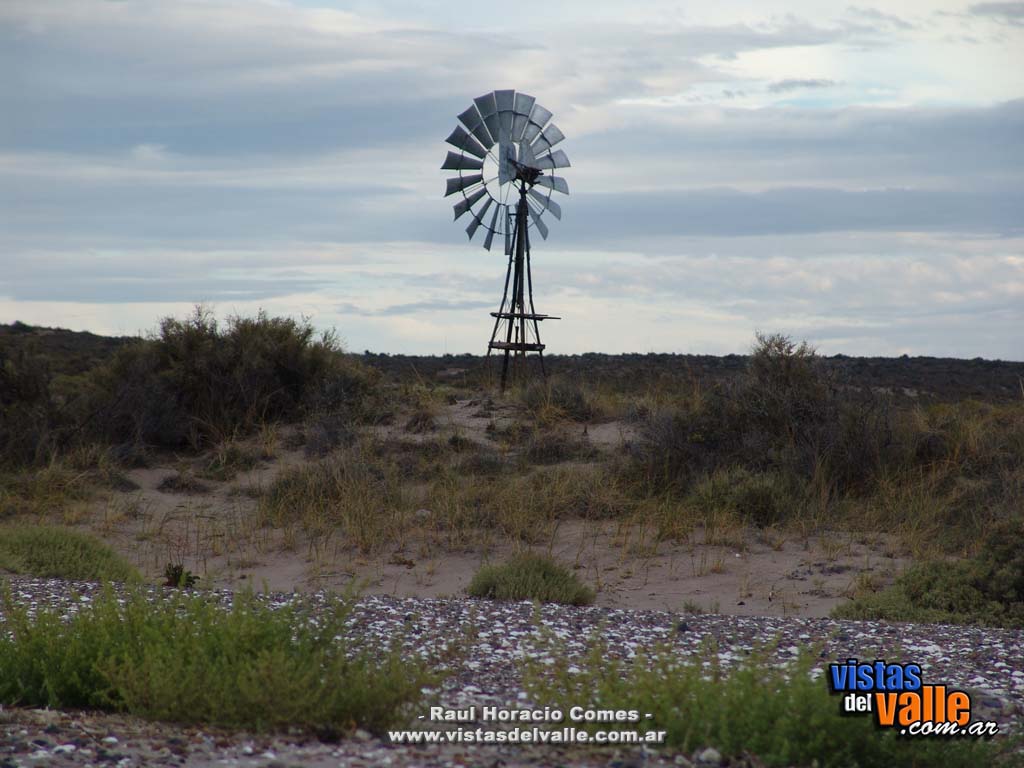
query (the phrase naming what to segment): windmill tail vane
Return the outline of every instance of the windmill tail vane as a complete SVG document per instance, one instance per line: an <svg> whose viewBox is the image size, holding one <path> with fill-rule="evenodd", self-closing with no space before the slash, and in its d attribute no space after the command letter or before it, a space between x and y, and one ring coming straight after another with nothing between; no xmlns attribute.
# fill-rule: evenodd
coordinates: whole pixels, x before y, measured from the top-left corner
<svg viewBox="0 0 1024 768"><path fill-rule="evenodd" d="M534 97L512 90L496 90L474 99L470 107L458 115L459 123L445 141L460 152L448 151L441 169L458 172L447 180L445 196L461 195L453 207L455 221L469 212L471 220L465 230L470 242L480 229L484 229L483 247L490 252L497 236L508 259L503 294L497 311L490 314L495 319L487 354L496 351L503 354L501 388L506 388L511 366L524 370L527 353L537 352L542 375L546 376L539 322L559 318L535 311L530 250L530 229L547 239L549 232L544 216L548 213L561 220L562 210L552 194L569 194L567 181L554 172L571 165L564 151L553 147L566 137L551 120L552 113L537 103Z"/></svg>

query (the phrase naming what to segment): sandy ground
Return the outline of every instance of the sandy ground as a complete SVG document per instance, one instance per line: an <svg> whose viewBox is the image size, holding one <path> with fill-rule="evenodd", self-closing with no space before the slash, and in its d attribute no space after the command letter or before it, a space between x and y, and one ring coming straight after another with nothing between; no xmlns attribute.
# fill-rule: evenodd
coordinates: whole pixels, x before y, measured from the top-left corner
<svg viewBox="0 0 1024 768"><path fill-rule="evenodd" d="M338 547L326 548L302 539L301 534L254 528L251 521L257 503L250 491L267 488L282 471L308 460L301 449L287 449L289 433L283 432L273 458L225 483L202 479L202 492L169 492L160 485L190 462L187 457L167 457L156 466L126 473L138 490L116 492L90 510L88 526L126 555L148 575L157 578L169 561L181 562L210 588L238 588L246 584L274 591L344 589L355 584L366 594L405 597L460 597L480 564L510 554L510 545L498 543L462 552L414 543L370 557ZM883 536L862 537L835 531L806 537L792 532L750 530L732 535L728 545L706 543L699 527L684 543L654 542L650 531L616 521L565 520L538 548L573 566L598 592L598 606L747 615L825 617L861 579L882 587L907 564ZM514 407L464 399L448 406L438 417L436 431L414 434L405 429L405 419L370 430L376 438L415 442L457 435L479 444L494 446L487 425L508 426L518 414ZM571 426L572 431L606 453L618 451L636 435L633 426L619 422Z"/></svg>

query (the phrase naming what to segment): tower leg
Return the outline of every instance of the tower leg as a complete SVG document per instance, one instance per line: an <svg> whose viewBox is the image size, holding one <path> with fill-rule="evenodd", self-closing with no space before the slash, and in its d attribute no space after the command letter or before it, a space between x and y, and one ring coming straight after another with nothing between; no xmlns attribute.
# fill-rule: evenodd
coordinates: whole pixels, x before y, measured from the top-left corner
<svg viewBox="0 0 1024 768"><path fill-rule="evenodd" d="M506 349L504 352L500 389L501 392L504 393L506 386L509 364L510 349Z"/></svg>
<svg viewBox="0 0 1024 768"><path fill-rule="evenodd" d="M511 352L511 344L514 331L516 327L515 318L509 318L506 339L506 347L504 351L504 355L501 380L501 393L505 391L507 383ZM513 278L512 299L510 305L510 312L515 313L517 310L517 286L521 278L520 271L520 261L516 255L514 267ZM518 232L517 234L517 245L518 243Z"/></svg>
<svg viewBox="0 0 1024 768"><path fill-rule="evenodd" d="M491 343L493 343L498 337L498 332L501 321L500 314L504 311L508 297L508 289L513 263L513 257L510 253L507 269L502 298L492 331ZM487 357L489 357L491 352L491 344L488 345Z"/></svg>
<svg viewBox="0 0 1024 768"><path fill-rule="evenodd" d="M529 236L527 231L525 246L525 257L526 277L528 289L528 295L531 314L536 314L533 296L532 283L532 269L531 265ZM543 358L543 349L538 350L539 361L542 377L546 380L547 376ZM541 341L538 321L534 317L533 324L536 342L540 345Z"/></svg>
<svg viewBox="0 0 1024 768"><path fill-rule="evenodd" d="M518 333L517 343L525 344L525 307L524 303L525 261L527 231L525 189L520 193L520 199L516 213L516 236L513 275L513 290L510 310L512 315L509 319L506 343L511 344L514 332ZM507 384L509 361L511 349L506 346L503 367L501 388L503 393ZM522 367L520 359L526 354L522 349L516 351L513 361L513 367Z"/></svg>

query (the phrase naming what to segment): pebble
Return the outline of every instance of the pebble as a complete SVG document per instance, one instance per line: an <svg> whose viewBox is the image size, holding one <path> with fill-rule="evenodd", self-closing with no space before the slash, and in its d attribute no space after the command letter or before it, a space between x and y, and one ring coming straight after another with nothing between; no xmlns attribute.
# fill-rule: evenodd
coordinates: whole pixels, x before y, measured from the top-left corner
<svg viewBox="0 0 1024 768"><path fill-rule="evenodd" d="M531 703L520 678L520 661L528 657L550 666L556 661L542 638L557 637L559 656L573 673L579 671L594 638L601 638L609 656L629 660L645 649L667 644L683 660L711 644L724 668L743 662L755 648L763 648L769 663L787 663L803 650L814 650L817 660L813 675L819 678L830 661L887 659L922 664L924 681L977 690L983 709L1006 727L1020 727L1024 713L1024 631L972 627L756 616L688 615L663 611L634 611L601 607L535 606L530 602L502 603L469 599L424 599L367 596L356 601L344 633L364 644L386 645L398 638L406 653L435 658L454 648L459 652L447 656L450 674L431 695L444 707L486 706L523 707ZM545 764L549 758L564 765L607 764L610 758L592 761L584 752L525 751L525 747L483 750L479 745L425 748L393 745L363 731L339 744L255 741L233 734L212 736L157 724L138 725L168 736L137 739L109 725L115 716L97 715L90 730L108 735L98 741L109 746L128 744L101 764L129 766L182 764L264 766L256 760L275 760L290 766L383 765L420 766ZM30 743L48 726L59 726L62 740L80 732L81 716L46 710L26 710L31 727L0 722L0 735L9 749L18 742L27 746L18 754L26 768L62 754L61 765L94 763L71 743L54 748ZM48 607L73 613L100 593L98 585L19 577L8 579L12 598L32 614ZM268 593L256 597L273 610L295 604L312 623L331 596L321 593ZM642 756L642 765L692 765L688 756L637 750L616 756L625 764ZM692 761L704 766L720 764L723 756L711 745L695 754ZM230 591L216 590L204 593L227 609L235 597ZM165 592L154 587L150 599L163 599ZM405 631L412 621L420 631L415 634Z"/></svg>
<svg viewBox="0 0 1024 768"><path fill-rule="evenodd" d="M708 747L695 754L695 761L700 765L712 766L721 764L722 756L719 751L712 747Z"/></svg>

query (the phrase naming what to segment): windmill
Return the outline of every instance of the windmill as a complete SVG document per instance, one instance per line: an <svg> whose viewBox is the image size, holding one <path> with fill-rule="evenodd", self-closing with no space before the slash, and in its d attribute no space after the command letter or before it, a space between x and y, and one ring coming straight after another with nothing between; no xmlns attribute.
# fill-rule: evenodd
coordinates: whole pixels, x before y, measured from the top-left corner
<svg viewBox="0 0 1024 768"><path fill-rule="evenodd" d="M511 360L524 363L528 352L537 352L542 374L546 375L538 323L556 317L535 312L530 257L530 229L536 230L546 240L549 230L543 219L546 212L561 220L561 207L551 196L555 192L568 195L568 183L553 171L571 166L564 150L554 148L565 136L551 121L552 113L537 103L534 97L512 90L497 90L478 97L458 118L460 122L445 141L460 152L448 151L441 169L457 171L458 175L447 180L446 196L461 194L461 198L454 206L455 221L469 212L473 218L466 229L470 242L481 227L485 232L482 246L490 252L496 236L509 260L499 311L490 313L495 319L487 354L503 352L501 388L505 389Z"/></svg>

